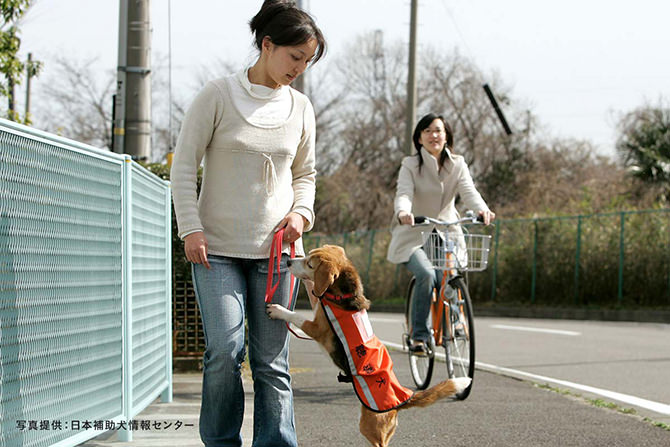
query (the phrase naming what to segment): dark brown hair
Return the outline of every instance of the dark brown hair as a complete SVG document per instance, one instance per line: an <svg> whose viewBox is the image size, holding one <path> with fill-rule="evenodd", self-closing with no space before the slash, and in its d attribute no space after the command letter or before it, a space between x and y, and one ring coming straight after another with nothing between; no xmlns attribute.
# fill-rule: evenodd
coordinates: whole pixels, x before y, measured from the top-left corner
<svg viewBox="0 0 670 447"><path fill-rule="evenodd" d="M428 129L434 120L439 119L443 122L446 134L446 140L445 145L440 154L439 163L440 170L444 165L444 163L448 157L447 148L451 151L453 148L453 142L454 140L452 128L447 122L442 115L438 115L433 113L429 113L420 119L415 128L412 139L419 159L419 172L423 163L423 159L421 149L422 147L419 140L424 129Z"/></svg>
<svg viewBox="0 0 670 447"><path fill-rule="evenodd" d="M312 39L317 40L318 48L310 64L316 63L326 53L326 44L324 36L310 15L296 6L295 2L288 0L265 0L259 12L253 17L249 23L251 30L254 35L254 41L257 48L261 51L263 38L268 35L273 44L280 46L294 46L301 45Z"/></svg>

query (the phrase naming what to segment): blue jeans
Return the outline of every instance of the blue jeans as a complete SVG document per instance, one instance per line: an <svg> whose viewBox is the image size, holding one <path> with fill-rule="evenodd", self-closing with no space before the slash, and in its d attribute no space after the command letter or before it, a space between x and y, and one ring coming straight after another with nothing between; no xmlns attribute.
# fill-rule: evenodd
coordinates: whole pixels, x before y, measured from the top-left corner
<svg viewBox="0 0 670 447"><path fill-rule="evenodd" d="M245 358L245 316L248 323L248 335L249 357L254 387L254 447L297 447L288 356L288 332L284 321L271 319L266 315L264 298L268 271L268 259L245 259L208 255L211 271L199 263L192 266L194 288L200 309L206 342L204 361L202 400L200 416L200 433L202 441L207 447L242 446L241 429L243 419L245 399L241 376L241 365ZM281 255L281 281L272 302L288 307L290 275L286 265L287 255ZM276 271L273 285L278 278Z"/></svg>
<svg viewBox="0 0 670 447"><path fill-rule="evenodd" d="M410 336L413 340L428 341L431 335L427 326L427 321L429 314L433 288L439 287L441 279L441 272L434 270L430 261L424 250L420 248L413 253L408 261L405 265L415 277L415 284L413 294L413 305L411 310L412 322L412 332Z"/></svg>

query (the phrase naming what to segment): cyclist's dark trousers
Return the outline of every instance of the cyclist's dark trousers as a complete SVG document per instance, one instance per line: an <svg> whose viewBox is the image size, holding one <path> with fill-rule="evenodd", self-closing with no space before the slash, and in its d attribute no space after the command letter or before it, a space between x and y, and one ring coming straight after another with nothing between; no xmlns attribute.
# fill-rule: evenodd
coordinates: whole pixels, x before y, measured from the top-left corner
<svg viewBox="0 0 670 447"><path fill-rule="evenodd" d="M411 310L412 320L412 332L409 336L414 340L428 341L431 335L428 329L427 322L430 309L430 302L433 288L438 287L441 278L440 271L434 270L428 257L423 249L418 249L413 253L408 262L405 263L406 267L410 270L416 279L413 295L413 305Z"/></svg>

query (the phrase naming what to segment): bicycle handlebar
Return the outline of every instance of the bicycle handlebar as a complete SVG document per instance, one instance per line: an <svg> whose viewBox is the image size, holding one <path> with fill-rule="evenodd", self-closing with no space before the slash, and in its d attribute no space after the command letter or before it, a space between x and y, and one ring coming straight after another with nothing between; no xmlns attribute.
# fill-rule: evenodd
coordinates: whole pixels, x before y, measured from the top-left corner
<svg viewBox="0 0 670 447"><path fill-rule="evenodd" d="M413 227L420 226L427 226L431 224L442 226L448 226L460 224L483 224L484 220L482 215L475 215L473 211L467 211L466 216L453 222L449 222L443 221L426 216L414 216L414 223Z"/></svg>

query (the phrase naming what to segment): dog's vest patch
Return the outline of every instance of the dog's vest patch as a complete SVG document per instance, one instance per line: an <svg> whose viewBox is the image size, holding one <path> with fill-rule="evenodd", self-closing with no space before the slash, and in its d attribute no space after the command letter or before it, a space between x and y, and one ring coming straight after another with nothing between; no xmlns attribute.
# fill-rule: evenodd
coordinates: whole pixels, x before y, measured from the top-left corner
<svg viewBox="0 0 670 447"><path fill-rule="evenodd" d="M337 337L344 348L348 360L355 392L361 403L372 411L383 412L402 406L412 397L413 392L400 384L393 371L393 364L390 354L384 345L373 333L366 311L348 311L331 304L326 300L321 300L324 310Z"/></svg>

